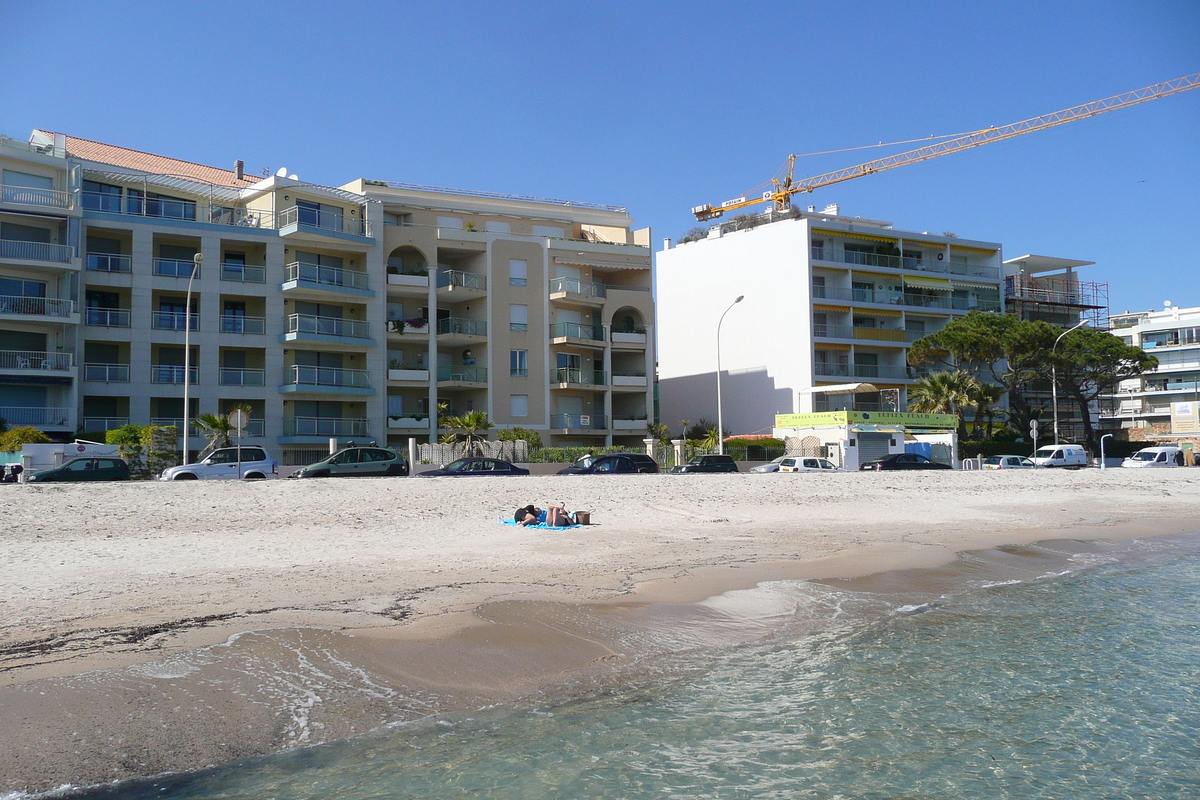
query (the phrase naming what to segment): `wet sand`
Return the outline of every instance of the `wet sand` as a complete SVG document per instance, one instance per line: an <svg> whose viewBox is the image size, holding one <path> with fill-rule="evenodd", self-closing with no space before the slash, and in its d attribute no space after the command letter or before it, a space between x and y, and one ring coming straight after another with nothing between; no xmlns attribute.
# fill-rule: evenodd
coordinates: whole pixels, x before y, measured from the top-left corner
<svg viewBox="0 0 1200 800"><path fill-rule="evenodd" d="M771 579L853 578L952 563L960 552L1053 539L1117 539L1200 531L1200 470L1125 470L1057 472L404 479L5 487L0 559L0 791L37 791L193 768L354 735L390 722L510 700L549 685L627 666L650 648L639 632L656 624L647 616ZM596 525L562 532L497 525L519 505L551 501L591 511Z"/></svg>

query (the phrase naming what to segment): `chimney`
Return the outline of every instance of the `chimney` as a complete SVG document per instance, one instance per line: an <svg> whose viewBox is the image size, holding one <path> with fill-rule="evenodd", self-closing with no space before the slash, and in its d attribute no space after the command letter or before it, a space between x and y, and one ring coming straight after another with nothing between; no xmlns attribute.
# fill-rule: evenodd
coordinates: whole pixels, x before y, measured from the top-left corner
<svg viewBox="0 0 1200 800"><path fill-rule="evenodd" d="M237 180L242 180L244 177L244 162L241 160L236 160L234 165L234 169L236 176Z"/></svg>
<svg viewBox="0 0 1200 800"><path fill-rule="evenodd" d="M672 249L673 243L671 238L664 238L663 243L663 250L668 250Z"/></svg>

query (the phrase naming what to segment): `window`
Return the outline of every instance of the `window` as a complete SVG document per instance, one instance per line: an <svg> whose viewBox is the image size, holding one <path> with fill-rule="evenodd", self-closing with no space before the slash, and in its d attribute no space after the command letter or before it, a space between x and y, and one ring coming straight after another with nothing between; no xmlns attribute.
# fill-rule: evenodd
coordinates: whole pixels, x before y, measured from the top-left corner
<svg viewBox="0 0 1200 800"><path fill-rule="evenodd" d="M528 375L527 364L527 350L512 350L510 353L510 375L514 377L524 377Z"/></svg>
<svg viewBox="0 0 1200 800"><path fill-rule="evenodd" d="M518 259L510 259L509 264L509 284L515 286L523 286L527 285L527 261Z"/></svg>
<svg viewBox="0 0 1200 800"><path fill-rule="evenodd" d="M410 213L398 213L384 212L384 224L402 226L413 224L413 215Z"/></svg>
<svg viewBox="0 0 1200 800"><path fill-rule="evenodd" d="M462 218L443 216L439 216L437 219L437 226L439 227L459 230L463 230L463 222Z"/></svg>
<svg viewBox="0 0 1200 800"><path fill-rule="evenodd" d="M510 330L515 331L524 331L528 330L528 309L527 305L521 304L510 304Z"/></svg>
<svg viewBox="0 0 1200 800"><path fill-rule="evenodd" d="M861 282L855 281L853 284L853 300L857 302L874 302L874 284L870 282Z"/></svg>
<svg viewBox="0 0 1200 800"><path fill-rule="evenodd" d="M528 417L528 395L510 395L510 412L512 417L517 418Z"/></svg>
<svg viewBox="0 0 1200 800"><path fill-rule="evenodd" d="M116 185L109 185L87 180L82 183L83 194L82 202L84 209L116 213L121 213L121 187Z"/></svg>
<svg viewBox="0 0 1200 800"><path fill-rule="evenodd" d="M812 296L816 298L822 298L826 297L826 278L823 276L812 276Z"/></svg>
<svg viewBox="0 0 1200 800"><path fill-rule="evenodd" d="M344 211L340 207L314 202L297 199L296 203L299 223L339 231L344 230Z"/></svg>

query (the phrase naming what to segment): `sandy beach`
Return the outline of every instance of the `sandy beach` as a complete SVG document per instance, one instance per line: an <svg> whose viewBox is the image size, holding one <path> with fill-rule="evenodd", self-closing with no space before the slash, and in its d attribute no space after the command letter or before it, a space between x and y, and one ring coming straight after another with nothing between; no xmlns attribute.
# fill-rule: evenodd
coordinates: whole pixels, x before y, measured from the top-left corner
<svg viewBox="0 0 1200 800"><path fill-rule="evenodd" d="M509 700L558 682L610 670L637 657L635 610L654 604L687 604L770 579L848 578L949 563L961 552L1054 539L1109 540L1200 531L1200 469L976 472L333 480L5 486L0 557L0 793L92 784L208 765L356 735L390 722ZM593 525L560 532L498 525L520 505L551 501L592 512Z"/></svg>

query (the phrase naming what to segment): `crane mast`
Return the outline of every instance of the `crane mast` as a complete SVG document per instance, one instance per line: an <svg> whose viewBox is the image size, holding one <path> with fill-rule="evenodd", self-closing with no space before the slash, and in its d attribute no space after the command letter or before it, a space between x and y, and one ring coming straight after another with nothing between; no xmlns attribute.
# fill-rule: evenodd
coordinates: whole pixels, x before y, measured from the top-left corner
<svg viewBox="0 0 1200 800"><path fill-rule="evenodd" d="M944 142L793 182L793 173L796 155L789 155L784 179L772 178L773 188L762 193L761 197L738 197L715 206L708 204L691 209L698 220L705 221L721 217L726 212L773 201L775 210L788 209L793 194L811 192L819 188L878 172L896 168L1072 122L1200 87L1200 72L1169 81L1000 127L985 128Z"/></svg>

